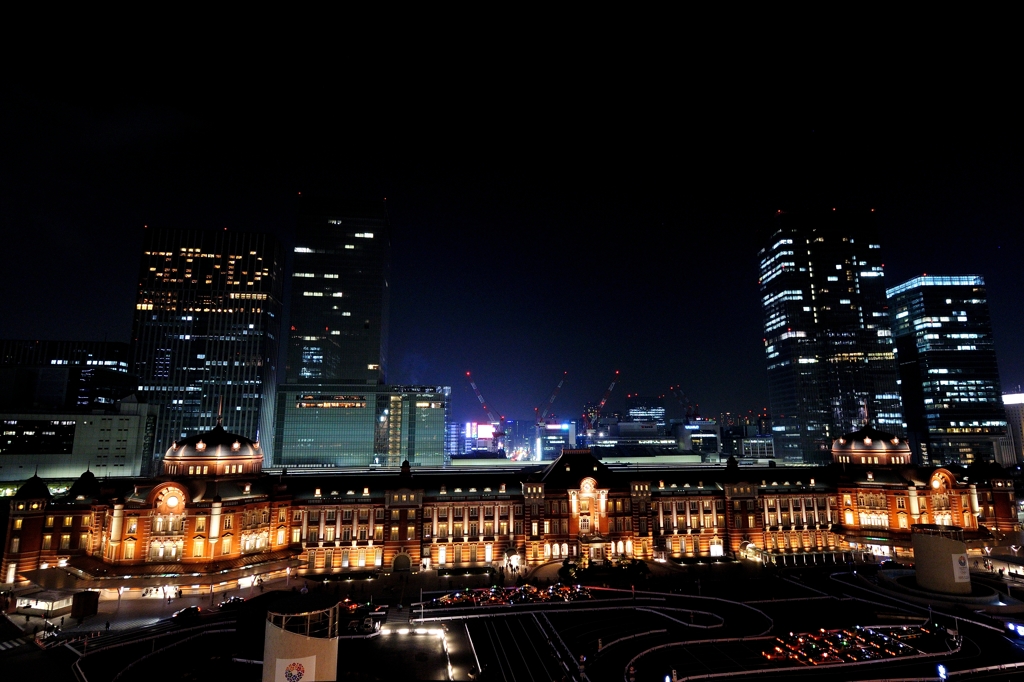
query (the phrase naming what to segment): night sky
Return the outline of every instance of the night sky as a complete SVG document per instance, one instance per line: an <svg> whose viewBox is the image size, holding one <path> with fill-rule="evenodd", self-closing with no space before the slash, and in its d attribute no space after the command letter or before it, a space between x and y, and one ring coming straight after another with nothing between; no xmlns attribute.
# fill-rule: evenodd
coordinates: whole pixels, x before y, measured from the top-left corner
<svg viewBox="0 0 1024 682"><path fill-rule="evenodd" d="M456 419L484 418L463 376L470 369L491 406L509 418L532 418L566 369L570 376L553 409L559 417L577 418L584 402L599 400L616 369L622 373L609 407L621 409L625 393L658 394L678 383L706 416L767 406L756 254L777 209L876 209L883 235L887 286L919 274L980 274L986 277L1004 391L1024 382L1024 308L1021 304L1022 144L1018 121L984 83L934 73L923 81L911 65L890 74L881 88L850 65L827 83L810 74L781 76L767 68L735 79L694 67L635 69L640 63L603 60L517 68L513 60L461 69L415 64L389 77L351 61L328 75L227 68L181 74L166 66L142 78L72 66L58 78L6 80L0 99L0 254L0 337L129 341L143 225L274 232L291 248L297 192L333 192L358 200L387 198L393 233L389 382L451 385ZM681 412L668 396L669 417Z"/></svg>

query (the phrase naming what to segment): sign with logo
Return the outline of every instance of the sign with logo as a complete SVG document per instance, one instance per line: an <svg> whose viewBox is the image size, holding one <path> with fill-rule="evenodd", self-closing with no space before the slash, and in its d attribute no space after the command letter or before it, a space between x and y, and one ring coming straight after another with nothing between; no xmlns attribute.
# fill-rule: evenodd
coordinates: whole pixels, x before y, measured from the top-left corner
<svg viewBox="0 0 1024 682"><path fill-rule="evenodd" d="M957 583L970 583L970 571L968 559L966 554L953 554L952 558L954 573L954 581Z"/></svg>
<svg viewBox="0 0 1024 682"><path fill-rule="evenodd" d="M316 679L315 666L316 660L316 656L308 656L310 657L292 658L278 658L276 661L276 672L274 678L274 682L311 682Z"/></svg>

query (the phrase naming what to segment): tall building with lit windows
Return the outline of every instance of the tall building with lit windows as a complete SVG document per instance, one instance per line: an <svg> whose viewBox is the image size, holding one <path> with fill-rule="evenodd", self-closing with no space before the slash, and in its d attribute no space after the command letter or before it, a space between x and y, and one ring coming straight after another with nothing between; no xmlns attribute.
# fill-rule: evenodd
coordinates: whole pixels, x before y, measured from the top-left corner
<svg viewBox="0 0 1024 682"><path fill-rule="evenodd" d="M286 375L288 384L382 384L386 381L389 307L390 229L385 202L361 204L343 203L300 195L298 227L294 251L291 289L290 330Z"/></svg>
<svg viewBox="0 0 1024 682"><path fill-rule="evenodd" d="M1006 434L1006 422L984 280L979 276L922 276L911 279L888 290L909 437L914 454L924 464L966 463L995 460L997 441Z"/></svg>
<svg viewBox="0 0 1024 682"><path fill-rule="evenodd" d="M776 456L791 460L824 461L835 439L866 424L897 435L904 434L902 412L884 282L883 262L873 211L851 212L833 211L794 213L779 212L768 244L760 251L760 288L764 318L764 337Z"/></svg>
<svg viewBox="0 0 1024 682"><path fill-rule="evenodd" d="M274 466L298 469L337 467L399 467L406 461L412 467L441 467L449 463L450 457L446 450L447 426L450 422L450 386L408 386L353 384L285 384L279 386Z"/></svg>
<svg viewBox="0 0 1024 682"><path fill-rule="evenodd" d="M264 440L263 452L272 451L272 446L283 289L283 251L276 237L267 234L229 231L159 229L147 228L145 234L132 338L130 370L139 378L139 396L161 407L154 442L154 457L166 452L176 441L214 426L221 411L226 430Z"/></svg>

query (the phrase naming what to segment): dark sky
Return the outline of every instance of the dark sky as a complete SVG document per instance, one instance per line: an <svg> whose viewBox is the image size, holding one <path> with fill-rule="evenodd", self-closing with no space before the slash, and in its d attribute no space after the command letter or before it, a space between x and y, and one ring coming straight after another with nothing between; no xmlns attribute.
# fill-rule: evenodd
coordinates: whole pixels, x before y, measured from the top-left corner
<svg viewBox="0 0 1024 682"><path fill-rule="evenodd" d="M67 338L129 340L143 225L270 231L290 244L296 192L332 191L358 200L387 198L394 233L390 381L452 385L457 419L483 417L463 376L470 369L489 402L509 418L530 418L566 369L570 376L554 408L559 417L576 417L585 401L600 399L615 369L623 373L610 407L621 407L624 393L658 394L677 382L707 415L767 406L756 254L776 208L877 209L890 286L918 273L986 276L1004 389L1024 382L1024 308L1019 301L1024 203L1020 121L990 85L944 63L906 64L879 77L871 65L850 62L829 77L777 63L735 77L728 67L690 61L676 65L669 49L657 61L568 58L554 64L517 66L514 60L467 67L473 60L411 64L399 75L339 57L339 67L306 74L259 63L180 72L165 64L144 78L81 66L49 79L8 78L0 95L0 292L0 335L7 338Z"/></svg>

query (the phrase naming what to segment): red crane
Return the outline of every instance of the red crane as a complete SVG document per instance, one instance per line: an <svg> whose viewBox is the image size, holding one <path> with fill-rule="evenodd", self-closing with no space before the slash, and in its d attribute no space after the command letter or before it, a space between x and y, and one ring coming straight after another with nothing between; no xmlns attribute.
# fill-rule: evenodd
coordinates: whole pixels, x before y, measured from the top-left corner
<svg viewBox="0 0 1024 682"><path fill-rule="evenodd" d="M699 405L695 406L681 390L681 385L670 387L670 391L684 408L686 423L689 423L691 419L699 418Z"/></svg>
<svg viewBox="0 0 1024 682"><path fill-rule="evenodd" d="M550 397L544 407L542 412L540 407L535 408L536 423L538 426L543 424L545 419L557 397L557 396L567 377L568 372L565 371Z"/></svg>
<svg viewBox="0 0 1024 682"><path fill-rule="evenodd" d="M487 415L491 423L498 423L498 430L494 433L492 441L497 449L499 445L499 440L505 436L505 421L503 415L496 415L492 409L487 405L485 400L472 378L471 372L467 371L466 374L467 379L483 409Z"/></svg>
<svg viewBox="0 0 1024 682"><path fill-rule="evenodd" d="M608 400L619 378L620 371L616 370L609 386L592 415L583 414L584 430L593 428L596 424L604 407Z"/></svg>

